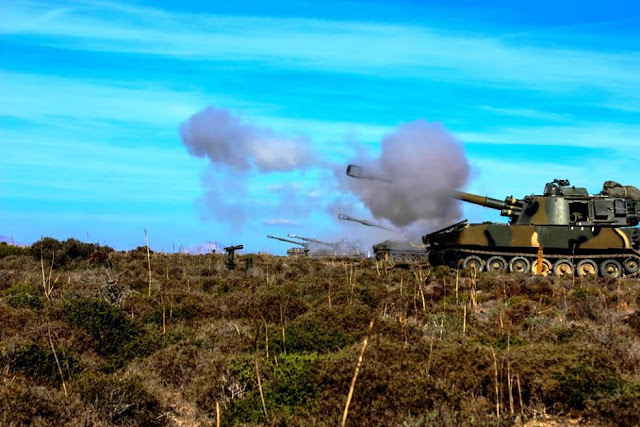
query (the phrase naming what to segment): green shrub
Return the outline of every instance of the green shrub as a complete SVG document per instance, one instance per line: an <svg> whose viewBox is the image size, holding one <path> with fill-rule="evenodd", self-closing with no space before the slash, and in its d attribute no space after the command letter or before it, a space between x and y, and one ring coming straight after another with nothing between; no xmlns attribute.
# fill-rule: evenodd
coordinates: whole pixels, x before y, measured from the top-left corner
<svg viewBox="0 0 640 427"><path fill-rule="evenodd" d="M64 254L62 243L56 239L49 237L45 237L31 245L30 251L33 257L37 261L43 261L47 267L53 264L53 267L61 267L67 264L68 260Z"/></svg>
<svg viewBox="0 0 640 427"><path fill-rule="evenodd" d="M312 404L319 394L320 386L317 380L319 357L316 353L302 355L298 354L290 355L279 354L278 363L268 362L261 366L262 385L266 407L271 413L278 412L293 414L301 407ZM265 421L259 391L255 385L257 381L253 358L244 358L237 361L230 366L231 373L237 380L251 391L243 398L232 403L224 416L229 424L248 422L256 423Z"/></svg>
<svg viewBox="0 0 640 427"><path fill-rule="evenodd" d="M161 346L161 337L153 331L148 329L143 329L127 318L123 312L103 301L97 300L76 300L66 304L65 313L67 320L72 324L82 327L96 340L97 344L95 349L98 354L106 358L108 363L108 369L114 369L123 366L131 360L137 357L149 355Z"/></svg>
<svg viewBox="0 0 640 427"><path fill-rule="evenodd" d="M34 343L16 348L9 356L9 366L13 369L19 371L41 383L55 384L60 382L60 372L53 351L48 348L43 348ZM81 370L81 366L77 360L65 352L58 351L57 354L65 381L78 374Z"/></svg>
<svg viewBox="0 0 640 427"><path fill-rule="evenodd" d="M29 255L30 252L29 248L12 245L5 242L0 242L0 259L13 255L16 256Z"/></svg>
<svg viewBox="0 0 640 427"><path fill-rule="evenodd" d="M565 402L572 409L584 410L587 399L597 398L600 395L611 395L619 391L623 385L623 380L612 368L605 363L591 363L581 362L575 366L567 367L564 373L556 373L554 376L559 384L559 392L562 397L560 401Z"/></svg>
<svg viewBox="0 0 640 427"><path fill-rule="evenodd" d="M7 293L8 299L8 304L15 308L30 308L36 310L42 309L44 305L42 300L43 292L41 288L27 283L23 283L13 286Z"/></svg>

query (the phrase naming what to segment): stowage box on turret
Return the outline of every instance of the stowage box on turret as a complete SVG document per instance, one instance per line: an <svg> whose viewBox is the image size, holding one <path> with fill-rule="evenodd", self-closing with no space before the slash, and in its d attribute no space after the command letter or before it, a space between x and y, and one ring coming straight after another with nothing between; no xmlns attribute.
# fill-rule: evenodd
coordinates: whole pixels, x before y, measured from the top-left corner
<svg viewBox="0 0 640 427"><path fill-rule="evenodd" d="M432 264L459 265L478 270L523 272L536 271L558 275L575 274L579 276L598 275L609 277L637 274L640 268L640 191L634 187L621 185L611 181L606 182L602 192L591 196L585 188L570 186L569 180L556 180L546 184L543 195L532 195L519 199L507 197L504 201L457 191L454 197L463 201L499 210L502 216L510 217L509 223L486 223L470 224L465 221L423 236L424 243L428 245L429 259ZM543 259L539 268L538 261L541 251Z"/></svg>

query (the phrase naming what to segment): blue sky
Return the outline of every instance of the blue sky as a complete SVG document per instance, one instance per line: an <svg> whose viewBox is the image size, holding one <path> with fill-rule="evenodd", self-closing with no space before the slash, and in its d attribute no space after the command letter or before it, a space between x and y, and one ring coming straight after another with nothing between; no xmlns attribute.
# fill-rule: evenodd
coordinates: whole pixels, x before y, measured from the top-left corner
<svg viewBox="0 0 640 427"><path fill-rule="evenodd" d="M124 249L144 244L144 228L149 232L152 248L168 251L212 240L225 244L244 243L247 250L283 253L287 246L264 238L267 234L357 238L362 229L338 223L329 207L338 190L332 175L321 167L263 175L252 168L240 178L189 154L180 140L179 125L209 105L230 110L248 123L285 135L306 138L323 163L347 164L359 148L376 152L383 137L404 123L419 119L438 122L462 142L473 173L466 190L498 197L539 192L546 181L563 177L596 193L606 179L640 185L640 5L636 2L463 2L376 1L176 2L46 1L0 0L0 234L28 244L44 236L87 239ZM244 211L244 221L226 221L201 204L207 181L230 188L223 198ZM500 220L500 216L483 209L465 208L464 215L472 220ZM353 200L353 213L369 219L366 208Z"/></svg>

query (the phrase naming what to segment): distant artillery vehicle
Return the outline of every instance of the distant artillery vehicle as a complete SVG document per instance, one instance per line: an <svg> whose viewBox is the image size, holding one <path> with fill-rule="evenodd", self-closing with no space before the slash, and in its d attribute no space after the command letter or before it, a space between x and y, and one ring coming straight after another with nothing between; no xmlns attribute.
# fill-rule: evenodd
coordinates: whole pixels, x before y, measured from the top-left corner
<svg viewBox="0 0 640 427"><path fill-rule="evenodd" d="M287 237L298 239L306 242L313 243L320 245L326 246L331 248L335 248L337 245L334 243L325 242L317 239L301 236L300 236L293 234L288 234Z"/></svg>
<svg viewBox="0 0 640 427"><path fill-rule="evenodd" d="M286 251L287 255L295 257L298 256L308 256L310 249L307 247L308 245L302 242L274 236L270 235L267 235L267 238L273 239L294 244L301 247L295 247L291 248Z"/></svg>
<svg viewBox="0 0 640 427"><path fill-rule="evenodd" d="M396 263L407 263L424 261L428 261L428 255L425 247L421 245L417 245L407 239L405 240L386 240L377 244L372 247L376 260L387 260ZM396 233L403 234L399 231L367 220L354 218L350 216L340 213L338 219L356 222L366 226L378 228Z"/></svg>
<svg viewBox="0 0 640 427"><path fill-rule="evenodd" d="M453 195L459 200L501 211L501 215L509 218L509 223L495 223L489 222L470 224L464 221L423 236L423 241L428 247L429 259L432 264L443 264L484 271L537 272L559 276L574 274L578 276L599 275L614 278L638 273L640 265L640 191L634 187L625 187L611 181L606 182L601 193L592 196L585 188L571 186L568 180L555 180L546 184L542 195L530 195L520 199L509 196L504 201L459 191Z"/></svg>
<svg viewBox="0 0 640 427"><path fill-rule="evenodd" d="M288 234L288 237L305 241L309 245L314 245L323 246L327 248L315 247L310 247L311 250L310 255L316 257L325 257L334 256L354 258L362 258L363 254L352 244L345 241L331 242L322 241L317 239L293 234Z"/></svg>

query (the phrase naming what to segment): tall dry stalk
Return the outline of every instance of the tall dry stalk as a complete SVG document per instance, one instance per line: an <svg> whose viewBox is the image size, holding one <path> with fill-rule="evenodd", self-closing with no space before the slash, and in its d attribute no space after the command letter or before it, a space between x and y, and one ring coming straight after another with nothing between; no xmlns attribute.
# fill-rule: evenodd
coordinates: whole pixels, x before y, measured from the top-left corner
<svg viewBox="0 0 640 427"><path fill-rule="evenodd" d="M152 278L151 269L150 256L150 252L148 234L146 229L144 229L146 244L147 253L148 265L148 294L149 298L151 296Z"/></svg>
<svg viewBox="0 0 640 427"><path fill-rule="evenodd" d="M518 390L519 397L520 411L522 414L524 410L521 386L519 372L517 375L516 373L516 378Z"/></svg>
<svg viewBox="0 0 640 427"><path fill-rule="evenodd" d="M58 275L53 282L51 281L55 255L55 251L52 255L51 266L50 264L48 274L49 275L45 276L45 272L43 256L41 251L41 265L42 275L43 291L48 301L51 301L50 294L51 296L52 291L60 276Z"/></svg>
<svg viewBox="0 0 640 427"><path fill-rule="evenodd" d="M463 308L463 336L467 335L466 334L466 329L467 311L467 303L465 300L465 304Z"/></svg>
<svg viewBox="0 0 640 427"><path fill-rule="evenodd" d="M61 365L58 358L53 341L51 337L50 325L47 322L48 333L48 337L52 350L58 369L61 378L62 386L64 391L65 397L68 396L66 385L64 380L64 376Z"/></svg>
<svg viewBox="0 0 640 427"><path fill-rule="evenodd" d="M266 406L263 390L261 383L261 379L259 369L258 360L258 356L257 347L254 353L254 364L257 380L262 406L263 412L268 422L269 418Z"/></svg>
<svg viewBox="0 0 640 427"><path fill-rule="evenodd" d="M345 427L347 420L349 408L353 395L357 379L358 376L363 363L364 354L375 322L375 316L371 321L369 325L368 330L363 342L358 360L351 383L345 406L341 423L341 427Z"/></svg>
<svg viewBox="0 0 640 427"><path fill-rule="evenodd" d="M499 382L497 360L494 348L492 346L491 349L494 361L495 384L496 406L496 416L500 418L500 409L499 388Z"/></svg>
<svg viewBox="0 0 640 427"><path fill-rule="evenodd" d="M435 338L433 334L431 336L429 352L427 368L426 374L428 375L426 376L430 376L430 370L431 366L433 349L434 343Z"/></svg>
<svg viewBox="0 0 640 427"><path fill-rule="evenodd" d="M510 336L508 336L507 347L507 372L508 394L509 398L510 414L514 416L514 400L512 386L511 364L510 345Z"/></svg>
<svg viewBox="0 0 640 427"><path fill-rule="evenodd" d="M265 341L266 355L267 361L269 358L269 340L268 325L265 318L264 322L265 332Z"/></svg>

